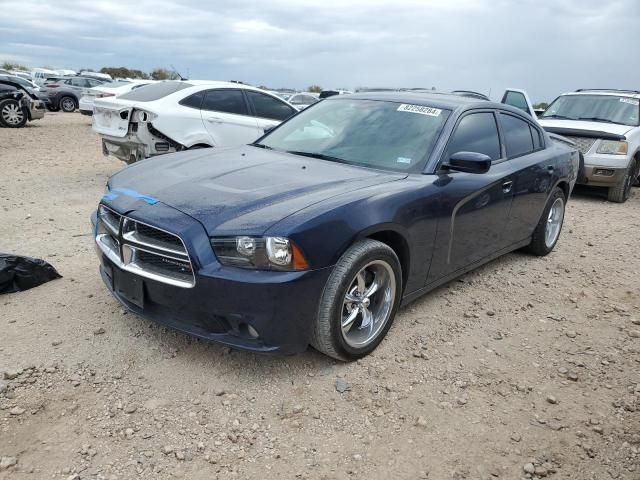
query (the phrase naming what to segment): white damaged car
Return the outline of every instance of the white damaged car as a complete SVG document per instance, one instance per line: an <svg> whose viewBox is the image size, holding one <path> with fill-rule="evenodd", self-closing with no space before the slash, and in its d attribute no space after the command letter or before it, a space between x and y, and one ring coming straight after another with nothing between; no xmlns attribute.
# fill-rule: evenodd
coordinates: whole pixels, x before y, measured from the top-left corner
<svg viewBox="0 0 640 480"><path fill-rule="evenodd" d="M102 84L92 88L83 89L78 108L81 114L86 115L92 115L93 113L94 102L96 98L101 98L112 97L121 95L148 84L155 83L157 82L154 80L119 80L121 79L108 83Z"/></svg>
<svg viewBox="0 0 640 480"><path fill-rule="evenodd" d="M238 83L207 81L166 81L145 86L116 97L96 98L94 102L93 128L102 138L103 154L114 156L128 164L152 156L194 148L235 146L250 143L298 111L293 106L280 98L262 90Z"/></svg>

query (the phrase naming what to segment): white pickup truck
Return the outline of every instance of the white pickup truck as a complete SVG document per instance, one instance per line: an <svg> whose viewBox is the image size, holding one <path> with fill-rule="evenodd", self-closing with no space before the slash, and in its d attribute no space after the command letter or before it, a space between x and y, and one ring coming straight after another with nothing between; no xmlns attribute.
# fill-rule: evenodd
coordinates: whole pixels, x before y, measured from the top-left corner
<svg viewBox="0 0 640 480"><path fill-rule="evenodd" d="M539 124L547 131L561 135L574 142L585 158L578 180L581 184L608 188L608 201L623 203L629 198L632 184L638 182L640 171L640 91L604 89L583 89L563 94L556 98L538 119ZM509 90L502 101L517 106L534 115L530 102L523 91Z"/></svg>

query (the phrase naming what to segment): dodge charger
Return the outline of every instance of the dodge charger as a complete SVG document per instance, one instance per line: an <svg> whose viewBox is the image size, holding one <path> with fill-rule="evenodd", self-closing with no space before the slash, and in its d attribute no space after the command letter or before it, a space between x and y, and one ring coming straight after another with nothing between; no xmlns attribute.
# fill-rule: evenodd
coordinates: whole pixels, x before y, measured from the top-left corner
<svg viewBox="0 0 640 480"><path fill-rule="evenodd" d="M172 153L137 163L113 175L92 219L103 282L117 299L129 309L146 318L197 337L256 352L289 354L305 350L309 345L338 360L354 360L374 350L388 332L399 307L478 266L519 248L540 256L551 253L559 239L567 203L577 178L580 154L571 142L543 130L530 116L517 108L476 98L434 93L380 92L330 97L304 110L247 146Z"/></svg>

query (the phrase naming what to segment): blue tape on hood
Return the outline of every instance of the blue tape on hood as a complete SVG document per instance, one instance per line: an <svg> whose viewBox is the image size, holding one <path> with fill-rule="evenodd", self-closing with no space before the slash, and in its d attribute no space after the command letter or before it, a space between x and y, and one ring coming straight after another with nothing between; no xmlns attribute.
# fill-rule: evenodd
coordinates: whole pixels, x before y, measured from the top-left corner
<svg viewBox="0 0 640 480"><path fill-rule="evenodd" d="M114 188L101 197L103 201L110 201L115 199L119 196L122 195L142 200L150 205L154 205L160 201L152 196L142 194L133 190L124 188Z"/></svg>

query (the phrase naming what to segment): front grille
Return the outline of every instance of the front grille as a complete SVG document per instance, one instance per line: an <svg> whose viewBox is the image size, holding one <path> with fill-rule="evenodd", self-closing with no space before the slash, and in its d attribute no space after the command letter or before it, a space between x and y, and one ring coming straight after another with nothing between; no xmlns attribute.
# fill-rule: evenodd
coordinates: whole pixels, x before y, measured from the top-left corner
<svg viewBox="0 0 640 480"><path fill-rule="evenodd" d="M121 269L162 282L181 287L194 287L195 281L191 261L183 242L178 236L158 228L119 214L101 204L98 210L98 223L95 241L102 252Z"/></svg>
<svg viewBox="0 0 640 480"><path fill-rule="evenodd" d="M597 139L595 138L585 137L565 136L570 140L575 143L581 153L586 154L590 149Z"/></svg>

